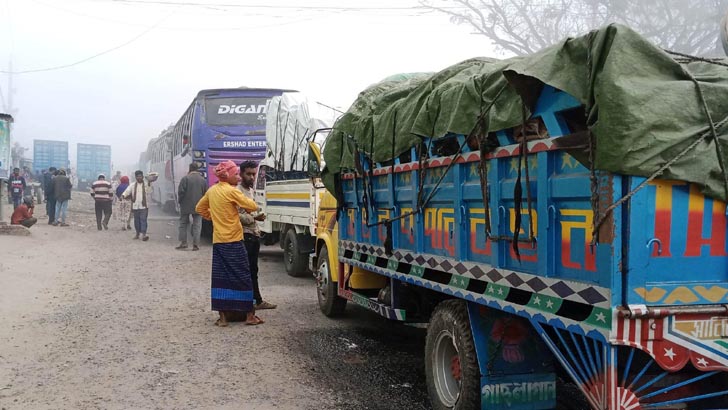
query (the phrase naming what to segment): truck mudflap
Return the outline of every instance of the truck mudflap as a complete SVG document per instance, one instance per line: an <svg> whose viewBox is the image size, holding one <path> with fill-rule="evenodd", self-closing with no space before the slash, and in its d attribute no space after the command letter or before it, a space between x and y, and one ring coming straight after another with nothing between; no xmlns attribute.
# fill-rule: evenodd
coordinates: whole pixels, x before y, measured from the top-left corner
<svg viewBox="0 0 728 410"><path fill-rule="evenodd" d="M535 320L530 320L533 326L557 359L582 392L593 409L624 410L655 409L713 409L715 403L725 403L728 392L727 354L725 332L728 317L707 313L691 313L673 314L665 309L635 317L623 310L615 309L614 328L608 340L593 333L587 336L574 328L558 328L545 325Z"/></svg>
<svg viewBox="0 0 728 410"><path fill-rule="evenodd" d="M505 409L522 410L553 409L556 405L556 378L553 361L545 344L540 342L537 334L526 319L498 310L489 308L472 302L467 302L469 319L478 359L481 377L481 409Z"/></svg>

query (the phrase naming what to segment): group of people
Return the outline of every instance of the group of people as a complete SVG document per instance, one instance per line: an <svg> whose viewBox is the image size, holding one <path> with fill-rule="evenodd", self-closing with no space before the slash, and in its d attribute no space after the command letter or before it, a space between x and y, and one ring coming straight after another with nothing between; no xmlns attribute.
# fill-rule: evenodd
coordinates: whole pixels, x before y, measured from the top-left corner
<svg viewBox="0 0 728 410"><path fill-rule="evenodd" d="M47 172L43 172L42 188L44 193L46 205L46 213L48 217L48 224L56 226L69 226L66 222L68 204L71 198L71 192L72 184L64 169L59 170L54 167L50 167ZM15 208L11 220L11 224L16 224L25 226L29 228L35 224L38 220L33 215L35 208L34 200L32 195L26 194L28 188L24 177L20 175L18 167L15 169L9 180L9 189Z"/></svg>
<svg viewBox="0 0 728 410"><path fill-rule="evenodd" d="M110 219L113 213L114 204L116 204L116 214L122 225L122 230L131 230L131 219L134 218L134 227L136 232L134 239L148 240L147 229L148 207L148 200L154 190L151 181L145 183L143 171L135 171L135 182L130 184L128 176L121 176L119 171L111 182L106 180L105 174L99 174L97 180L92 184L90 194L94 198L97 230L108 230ZM68 205L71 198L72 184L64 169L58 169L51 167L43 175L42 187L44 194L49 225L65 227L69 226L66 221ZM29 228L38 222L34 215L35 205L32 196L24 194L27 190L27 183L16 167L8 180L8 193L13 202L14 210L11 220L11 224L22 225Z"/></svg>
<svg viewBox="0 0 728 410"><path fill-rule="evenodd" d="M118 172L111 182L107 182L104 175L99 175L98 180L92 184L91 193L95 200L97 230L108 229L108 224L113 213L113 204L116 203L116 211L117 219L121 221L122 231L131 230L131 221L134 220L135 235L133 239L141 239L146 242L149 238L147 234L149 203L154 189L151 179L146 181L143 171L137 170L134 175L135 179L131 184L128 176L122 176Z"/></svg>
<svg viewBox="0 0 728 410"><path fill-rule="evenodd" d="M111 182L107 181L105 175L100 174L91 187L91 195L95 201L95 210L97 230L107 230L113 211L114 203L116 203L117 213L117 219L121 221L122 231L131 230L131 220L134 220L135 235L132 239L146 241L150 238L147 234L149 205L150 199L154 189L151 180L145 181L144 172L138 169L135 173L135 180L132 184L127 176L122 176L118 172Z"/></svg>
<svg viewBox="0 0 728 410"><path fill-rule="evenodd" d="M254 183L257 167L256 162L246 161L238 166L232 161L224 161L215 167L214 172L219 181L208 189L207 181L198 170L195 164L190 165L189 172L180 182L178 188L178 201L180 206L179 237L180 243L175 249L185 251L188 247L188 234L192 235L192 251L198 251L203 218L213 222L213 246L211 292L211 308L220 314L215 324L223 327L228 326L229 321L242 320L248 325L259 325L265 321L256 315L256 309L273 309L277 306L262 299L258 281L258 260L261 234L256 222L265 220L265 214L261 213L254 199ZM134 219L135 239L148 240L147 229L149 199L153 190L152 181L145 181L143 171L135 171L135 181L130 183L129 178L118 174L109 182L102 173L92 185L90 194L95 199L95 211L98 230L107 230L115 203L122 230L131 229L130 220ZM49 224L56 226L67 226L66 216L72 185L64 170L51 167L44 176L43 185ZM24 197L25 183L17 168L9 182L9 190L16 208L11 221L29 227L38 221L33 215L34 206L32 197Z"/></svg>
<svg viewBox="0 0 728 410"><path fill-rule="evenodd" d="M256 315L256 309L273 309L277 306L263 300L260 291L258 281L258 255L260 247L260 233L255 222L265 220L265 215L261 213L253 198L253 185L257 166L255 162L247 161L238 166L232 161L224 161L213 168L218 182L207 190L195 205L195 212L213 223L213 246L211 284L211 308L220 315L215 324L222 327L228 326L228 322L234 320L243 320L248 325L264 324L264 320ZM182 224L180 224L180 234L182 234Z"/></svg>

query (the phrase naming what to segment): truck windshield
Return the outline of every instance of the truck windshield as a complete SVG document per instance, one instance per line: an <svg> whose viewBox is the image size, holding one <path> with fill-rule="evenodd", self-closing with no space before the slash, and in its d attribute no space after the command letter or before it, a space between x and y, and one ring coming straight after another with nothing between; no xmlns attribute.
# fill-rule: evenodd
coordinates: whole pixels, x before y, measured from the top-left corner
<svg viewBox="0 0 728 410"><path fill-rule="evenodd" d="M266 119L266 104L269 98L265 97L236 97L232 98L207 98L204 100L205 108L205 120L207 124L229 126L237 125L254 126L264 126Z"/></svg>

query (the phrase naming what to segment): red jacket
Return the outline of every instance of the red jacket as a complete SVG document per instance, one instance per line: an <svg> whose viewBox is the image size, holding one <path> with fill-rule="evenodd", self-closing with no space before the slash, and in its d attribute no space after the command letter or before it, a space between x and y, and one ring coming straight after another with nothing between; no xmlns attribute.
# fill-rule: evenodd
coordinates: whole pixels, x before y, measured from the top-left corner
<svg viewBox="0 0 728 410"><path fill-rule="evenodd" d="M18 225L24 220L32 217L33 213L33 208L29 209L26 204L22 204L16 208L13 213L11 217L11 224Z"/></svg>

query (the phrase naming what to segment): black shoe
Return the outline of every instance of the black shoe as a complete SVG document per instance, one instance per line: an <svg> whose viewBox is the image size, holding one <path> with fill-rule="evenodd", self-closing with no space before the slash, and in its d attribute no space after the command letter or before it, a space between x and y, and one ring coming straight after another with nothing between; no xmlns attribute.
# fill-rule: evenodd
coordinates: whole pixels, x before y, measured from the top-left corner
<svg viewBox="0 0 728 410"><path fill-rule="evenodd" d="M108 224L103 224L103 228L104 230L108 230Z"/></svg>
<svg viewBox="0 0 728 410"><path fill-rule="evenodd" d="M103 229L101 228L103 227L99 226L96 228L100 231Z"/></svg>
<svg viewBox="0 0 728 410"><path fill-rule="evenodd" d="M198 251L199 249L200 248L196 245L193 245L192 251Z"/></svg>
<svg viewBox="0 0 728 410"><path fill-rule="evenodd" d="M178 246L174 248L177 250L182 250L187 249L187 245L186 243L182 243Z"/></svg>

